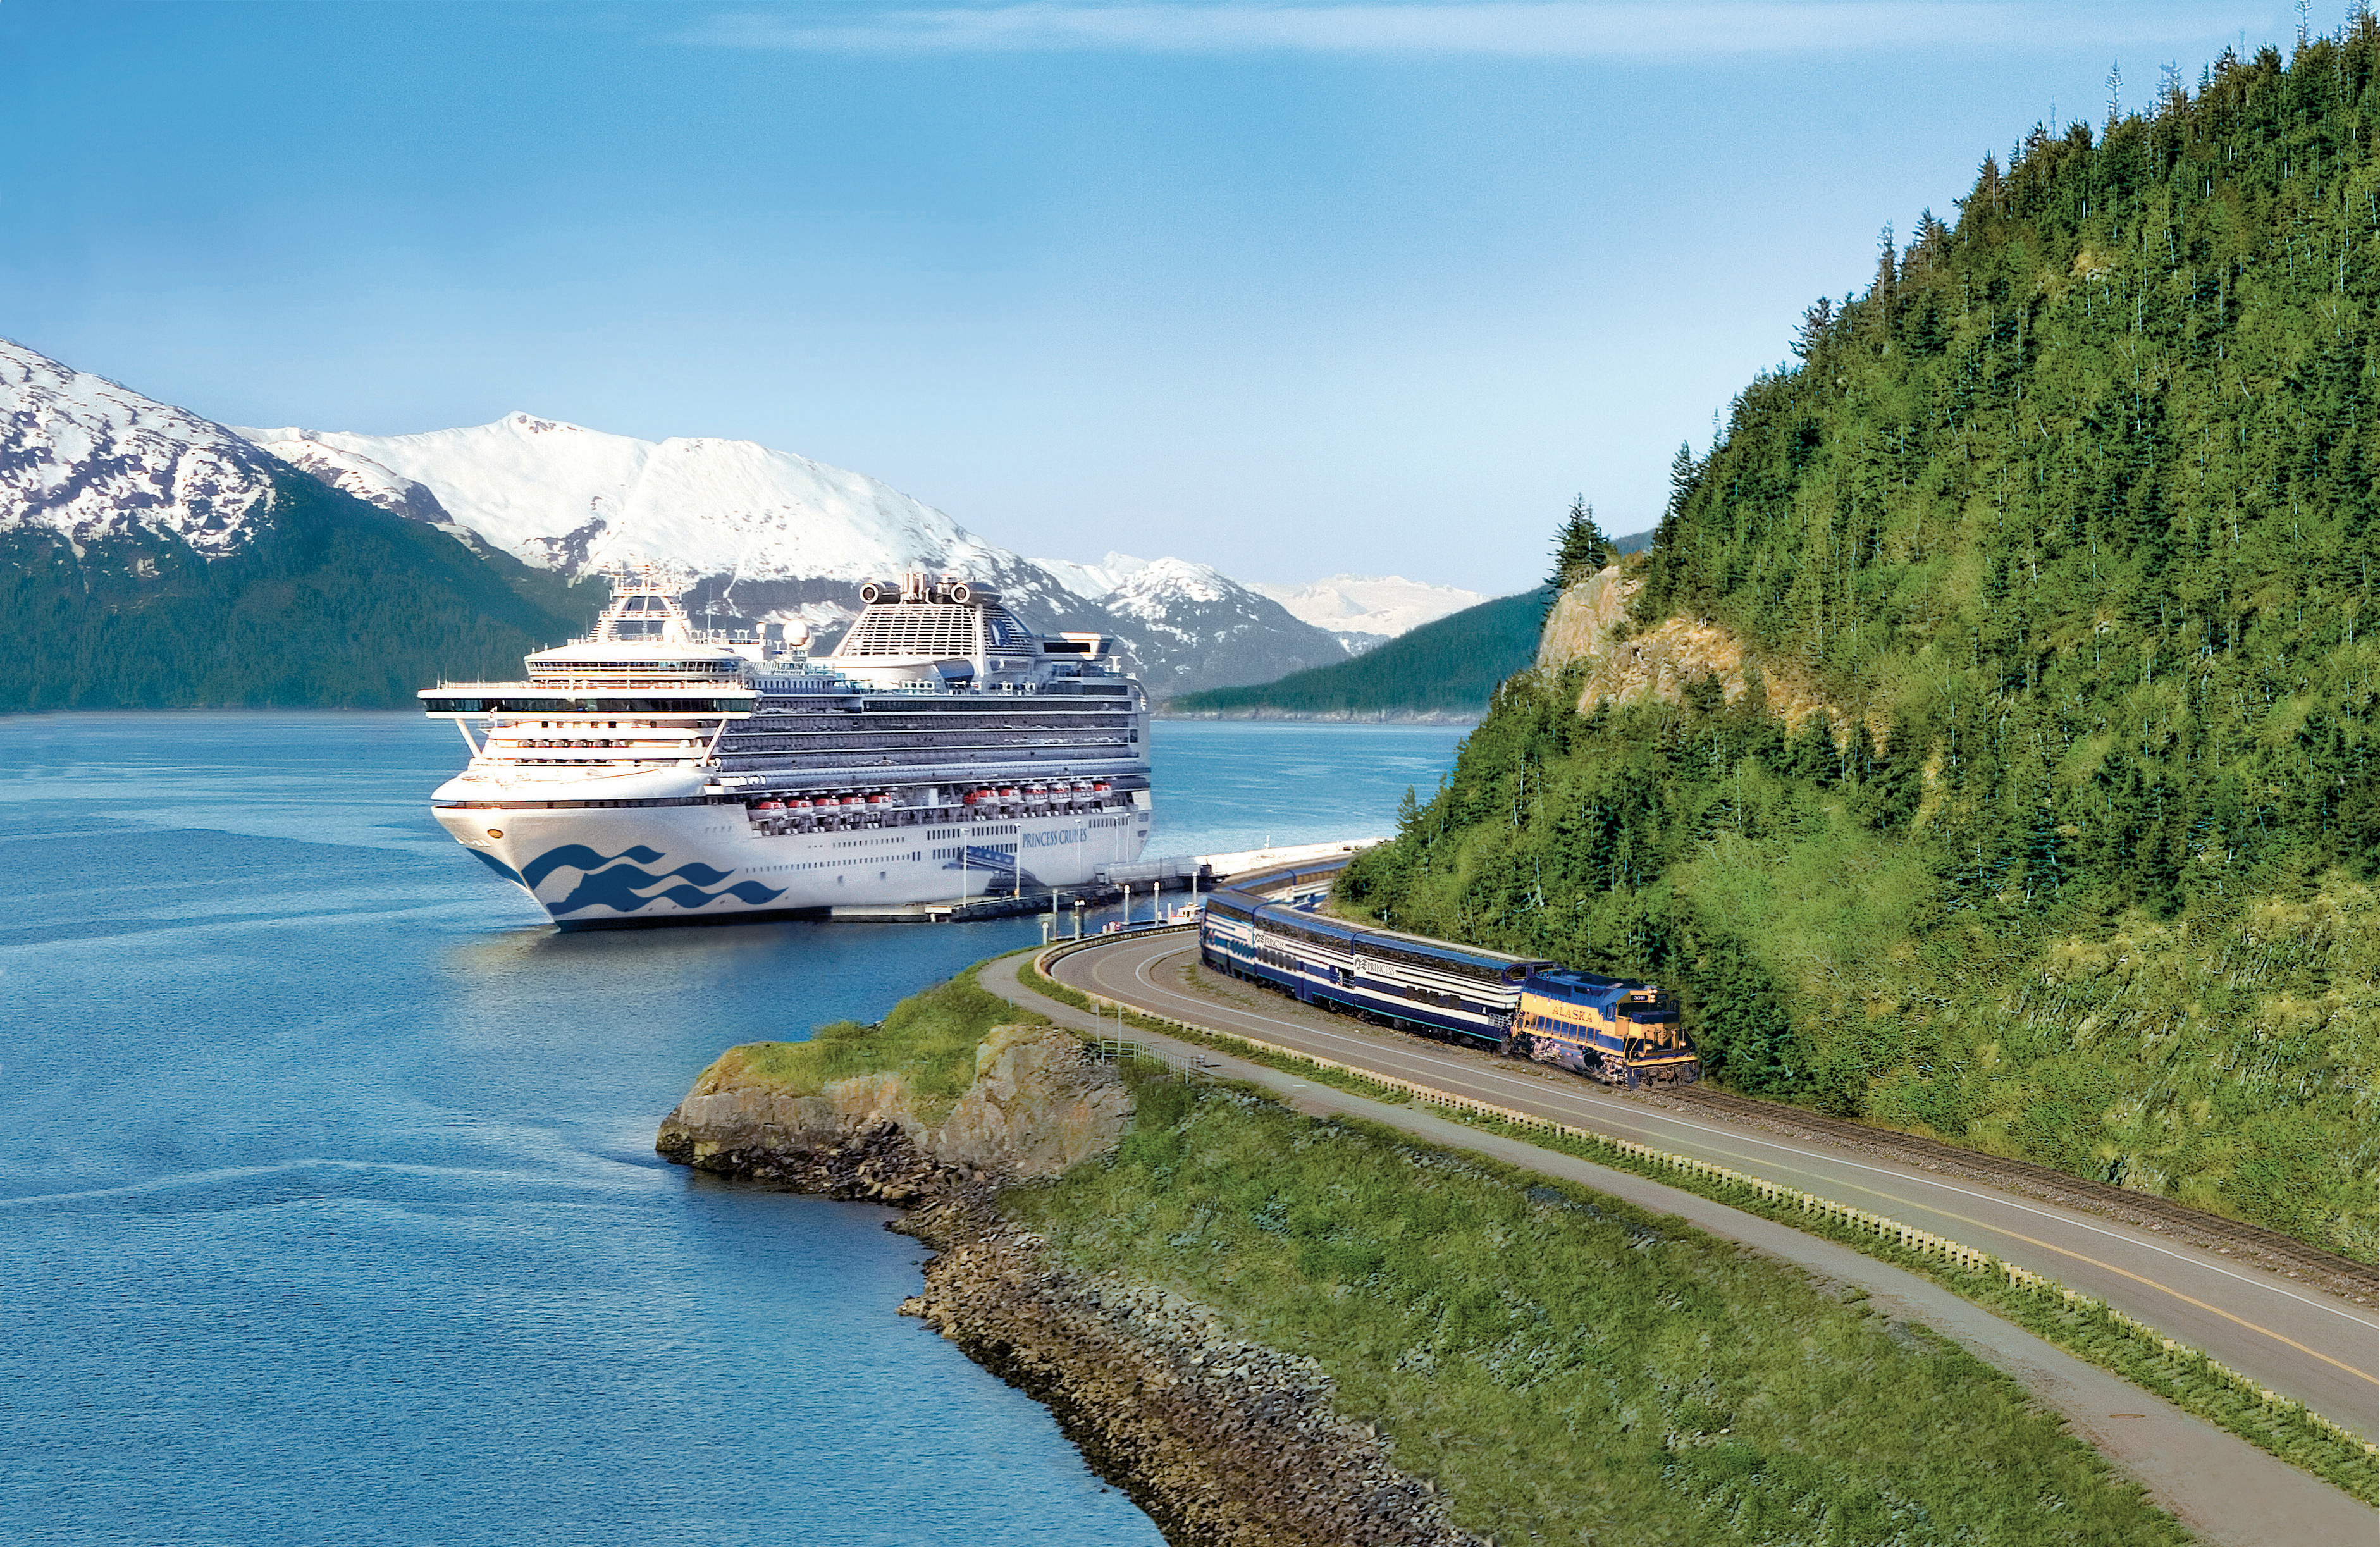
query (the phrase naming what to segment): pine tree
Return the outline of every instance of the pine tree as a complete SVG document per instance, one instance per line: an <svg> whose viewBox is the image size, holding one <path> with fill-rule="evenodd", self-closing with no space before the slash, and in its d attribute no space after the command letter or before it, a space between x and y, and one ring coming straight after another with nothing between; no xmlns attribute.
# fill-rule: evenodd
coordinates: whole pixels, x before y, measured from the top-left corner
<svg viewBox="0 0 2380 1547"><path fill-rule="evenodd" d="M1591 508L1582 494L1576 495L1558 533L1553 568L1547 582L1556 600L1565 588L1603 569L1612 559L1610 542L1597 524Z"/></svg>

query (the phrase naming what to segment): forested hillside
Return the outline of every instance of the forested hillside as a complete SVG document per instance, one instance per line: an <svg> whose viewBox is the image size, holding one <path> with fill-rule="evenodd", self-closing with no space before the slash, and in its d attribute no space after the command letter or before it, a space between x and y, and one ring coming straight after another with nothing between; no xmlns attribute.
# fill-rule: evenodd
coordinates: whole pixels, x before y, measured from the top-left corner
<svg viewBox="0 0 2380 1547"><path fill-rule="evenodd" d="M1809 311L1791 365L1749 385L1706 457L1680 452L1673 500L1648 557L1598 582L1627 615L1505 687L1443 789L1408 812L1399 841L1350 868L1340 903L1397 922L1675 982L1722 1081L2000 1151L2232 1212L2371 1260L2380 1179L2380 787L2373 594L2380 542L2374 320L2380 282L2374 30L2368 17L2341 36L2216 65L2104 130L2032 131L2005 163L1987 157L1954 225L1922 218L1905 252L1886 246L1866 292ZM1614 691L1615 661L1704 662L1704 670Z"/></svg>
<svg viewBox="0 0 2380 1547"><path fill-rule="evenodd" d="M1195 692L1175 698L1166 707L1171 713L1221 717L1379 718L1430 716L1455 718L1482 713L1500 682L1533 661L1549 592L1540 588L1476 605L1419 627L1353 659L1293 674L1269 684Z"/></svg>
<svg viewBox="0 0 2380 1547"><path fill-rule="evenodd" d="M17 632L0 664L0 712L67 708L285 706L412 707L416 690L442 678L517 677L525 652L565 640L588 624L601 603L600 583L571 588L502 554L477 554L439 529L386 513L294 472L273 484L270 528L241 552L208 561L181 542L141 531L78 552L60 535L35 528L6 533L0 599Z"/></svg>

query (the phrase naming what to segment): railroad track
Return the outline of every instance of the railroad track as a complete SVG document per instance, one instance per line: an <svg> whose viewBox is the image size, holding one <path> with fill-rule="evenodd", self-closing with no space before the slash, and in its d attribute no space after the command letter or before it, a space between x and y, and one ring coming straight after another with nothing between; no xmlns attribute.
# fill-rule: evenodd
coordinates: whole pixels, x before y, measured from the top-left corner
<svg viewBox="0 0 2380 1547"><path fill-rule="evenodd" d="M1661 1091L1654 1098L1767 1127L1795 1128L1859 1148L1888 1152L1908 1161L1988 1180L2036 1197L2070 1203L2078 1201L2172 1236L2269 1265L2368 1307L2380 1297L2380 1270L2263 1226L2233 1220L2150 1194L2081 1177L2034 1163L2001 1157L1895 1130L1880 1128L1701 1086Z"/></svg>
<svg viewBox="0 0 2380 1547"><path fill-rule="evenodd" d="M1924 1138L1810 1113L1803 1109L1697 1086L1660 1092L1657 1098L1774 1127L1784 1127L2010 1188L2038 1198L2083 1206L2200 1246L2265 1265L2365 1306L2380 1305L2380 1270L2268 1228L2228 1218L2150 1194L2082 1177L2034 1163L2010 1159ZM1244 890L1273 893L1342 869L1347 860L1335 859L1318 865L1282 869L1232 878L1230 884Z"/></svg>

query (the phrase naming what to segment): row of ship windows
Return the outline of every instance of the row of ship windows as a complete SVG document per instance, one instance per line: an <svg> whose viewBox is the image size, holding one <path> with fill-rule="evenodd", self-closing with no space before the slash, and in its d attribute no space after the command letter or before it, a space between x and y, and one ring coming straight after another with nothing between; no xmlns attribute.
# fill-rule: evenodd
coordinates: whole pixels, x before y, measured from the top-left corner
<svg viewBox="0 0 2380 1547"><path fill-rule="evenodd" d="M917 840L908 834L894 836L860 840L850 840L831 844L831 848L841 849L869 847L878 847L892 845L904 844Z"/></svg>
<svg viewBox="0 0 2380 1547"><path fill-rule="evenodd" d="M919 861L924 858L922 852L912 852L905 856L874 856L854 859L788 863L771 866L747 868L750 873L769 873L792 871L801 871L879 864L891 860L898 862Z"/></svg>
<svg viewBox="0 0 2380 1547"><path fill-rule="evenodd" d="M948 848L937 849L932 852L932 857L937 859L946 860L961 859L967 851L969 846L956 846ZM1015 844L1000 844L995 845L971 846L979 850L1012 855L1019 851Z"/></svg>
<svg viewBox="0 0 2380 1547"><path fill-rule="evenodd" d="M954 732L946 737L925 737L898 734L820 734L795 737L774 737L731 734L724 741L724 749L735 754L756 755L812 750L844 753L892 749L922 745L944 750L976 748L1116 748L1135 744L1137 736L1110 731L1099 734L1081 734L1042 727L1031 730L970 732L963 737Z"/></svg>

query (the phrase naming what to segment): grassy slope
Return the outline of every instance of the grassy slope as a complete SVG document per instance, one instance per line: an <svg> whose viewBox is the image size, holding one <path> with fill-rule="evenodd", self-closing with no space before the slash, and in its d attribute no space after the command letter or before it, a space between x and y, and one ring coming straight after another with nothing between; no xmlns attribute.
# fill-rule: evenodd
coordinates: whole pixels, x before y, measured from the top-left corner
<svg viewBox="0 0 2380 1547"><path fill-rule="evenodd" d="M1722 1078L1742 1088L1930 1131L2238 1213L2371 1260L2380 1227L2380 749L2372 734L2380 654L2367 625L2380 548L2380 429L2368 407L2380 270L2362 260L2380 176L2370 152L2380 39L2369 25L2298 55L2224 64L2202 91L2092 138L2034 136L2012 168L1987 167L1956 229L1933 228L1863 297L1812 324L1804 365L1756 381L1663 525L1635 622L1708 617L1827 694L1836 715L1789 731L1751 694L1574 713L1575 682L1516 679L1464 749L1453 776L1391 847L1351 866L1342 901L1399 923L1677 982Z"/></svg>
<svg viewBox="0 0 2380 1547"><path fill-rule="evenodd" d="M1548 593L1541 589L1486 603L1427 624L1351 660L1291 675L1270 684L1192 693L1172 700L1168 707L1173 713L1242 715L1261 712L1288 715L1474 714L1485 707L1498 683L1532 662Z"/></svg>
<svg viewBox="0 0 2380 1547"><path fill-rule="evenodd" d="M26 532L10 539L0 598L19 625L17 643L0 663L0 709L410 705L415 691L442 678L516 677L523 654L570 637L594 615L601 587L569 588L502 554L480 558L443 532L399 518L293 474L275 487L273 529L245 553L209 564L176 543L112 544L79 558L62 542Z"/></svg>
<svg viewBox="0 0 2380 1547"><path fill-rule="evenodd" d="M805 1041L749 1043L729 1049L698 1079L694 1094L729 1086L767 1085L791 1095L816 1094L830 1081L854 1075L895 1073L905 1076L916 1113L927 1123L939 1122L974 1081L976 1046L996 1025L1048 1024L1041 1015L1014 1007L979 987L975 968L900 1002L878 1026L842 1021L820 1027Z"/></svg>
<svg viewBox="0 0 2380 1547"><path fill-rule="evenodd" d="M1136 1124L1113 1163L1083 1165L1053 1186L1011 1191L1004 1205L1078 1265L1163 1284L1226 1309L1245 1336L1318 1358L1338 1383L1341 1409L1381 1423L1403 1465L1450 1491L1457 1520L1500 1540L1760 1542L1780 1541L2177 1541L2182 1534L1999 1374L1954 1348L1818 1292L1803 1274L1600 1197L1458 1158L1358 1126L1307 1120L1246 1097L1160 1082L1139 1087Z"/></svg>

